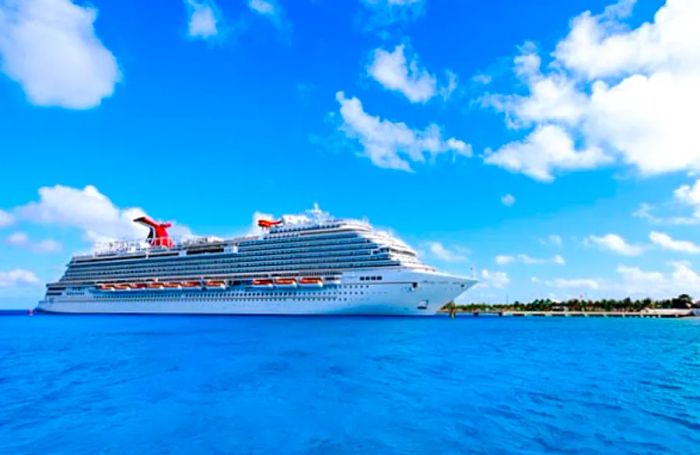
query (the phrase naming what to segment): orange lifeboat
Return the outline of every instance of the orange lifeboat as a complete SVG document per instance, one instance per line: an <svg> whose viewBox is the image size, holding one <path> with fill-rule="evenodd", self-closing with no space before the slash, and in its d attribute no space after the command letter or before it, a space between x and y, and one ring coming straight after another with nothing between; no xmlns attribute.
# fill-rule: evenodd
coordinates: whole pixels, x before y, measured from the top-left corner
<svg viewBox="0 0 700 455"><path fill-rule="evenodd" d="M132 283L129 285L131 289L139 290L148 288L147 287L147 285L148 284L140 282L142 283Z"/></svg>
<svg viewBox="0 0 700 455"><path fill-rule="evenodd" d="M225 289L226 285L225 281L219 280L209 280L205 282L205 287L209 289Z"/></svg>
<svg viewBox="0 0 700 455"><path fill-rule="evenodd" d="M181 289L182 287L181 283L179 282L164 282L166 283L162 283L164 288L167 289Z"/></svg>
<svg viewBox="0 0 700 455"><path fill-rule="evenodd" d="M274 283L275 287L278 287L293 288L297 287L297 281L293 278L276 278L275 280L274 278Z"/></svg>
<svg viewBox="0 0 700 455"><path fill-rule="evenodd" d="M197 288L201 287L201 283L198 281L186 281L181 284L183 288Z"/></svg>
<svg viewBox="0 0 700 455"><path fill-rule="evenodd" d="M102 291L112 291L115 289L113 284L100 284L99 286L98 284L98 289Z"/></svg>
<svg viewBox="0 0 700 455"><path fill-rule="evenodd" d="M304 277L299 281L299 285L305 287L314 287L318 288L323 287L323 280L319 277Z"/></svg>
<svg viewBox="0 0 700 455"><path fill-rule="evenodd" d="M114 286L114 290L121 291L129 290L131 289L129 284L115 284Z"/></svg>
<svg viewBox="0 0 700 455"><path fill-rule="evenodd" d="M254 279L252 282L252 286L258 288L264 288L269 289L273 287L273 280L271 279Z"/></svg>
<svg viewBox="0 0 700 455"><path fill-rule="evenodd" d="M147 284L147 288L150 289L160 290L164 289L164 284L159 282L152 282Z"/></svg>

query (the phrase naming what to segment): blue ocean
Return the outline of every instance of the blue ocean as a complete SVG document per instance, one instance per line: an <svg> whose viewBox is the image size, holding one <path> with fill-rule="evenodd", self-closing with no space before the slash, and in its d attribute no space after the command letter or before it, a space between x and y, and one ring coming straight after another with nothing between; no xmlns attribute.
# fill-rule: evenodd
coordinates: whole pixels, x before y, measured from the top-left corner
<svg viewBox="0 0 700 455"><path fill-rule="evenodd" d="M700 320L456 317L417 318L94 316L0 316L0 453L74 454L325 453L700 453Z"/></svg>

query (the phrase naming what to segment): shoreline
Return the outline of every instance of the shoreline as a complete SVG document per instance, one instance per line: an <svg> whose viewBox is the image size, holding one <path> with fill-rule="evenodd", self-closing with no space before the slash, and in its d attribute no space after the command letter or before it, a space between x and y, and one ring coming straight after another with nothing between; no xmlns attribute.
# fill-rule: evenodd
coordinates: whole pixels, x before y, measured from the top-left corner
<svg viewBox="0 0 700 455"><path fill-rule="evenodd" d="M482 316L509 317L571 317L624 318L680 318L699 317L700 315L697 311L689 310L663 309L634 312L616 311L518 311L502 310L504 311L490 310L476 311L470 310L458 309L451 311L448 309L442 309L438 314L445 314L449 316L464 315L475 317Z"/></svg>

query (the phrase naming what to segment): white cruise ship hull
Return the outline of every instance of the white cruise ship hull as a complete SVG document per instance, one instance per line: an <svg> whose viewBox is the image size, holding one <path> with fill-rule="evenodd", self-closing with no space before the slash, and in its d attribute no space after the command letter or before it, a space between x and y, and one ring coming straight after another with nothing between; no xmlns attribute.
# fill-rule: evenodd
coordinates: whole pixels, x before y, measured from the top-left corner
<svg viewBox="0 0 700 455"><path fill-rule="evenodd" d="M436 314L442 307L474 285L477 281L435 272L393 271L381 270L382 282L360 282L358 276L369 274L366 270L361 272L345 273L339 284L318 289L228 289L185 292L178 290L155 290L140 292L106 292L91 290L74 291L64 296L48 298L40 302L38 309L42 312L84 314L163 314L242 315L370 315L427 316Z"/></svg>

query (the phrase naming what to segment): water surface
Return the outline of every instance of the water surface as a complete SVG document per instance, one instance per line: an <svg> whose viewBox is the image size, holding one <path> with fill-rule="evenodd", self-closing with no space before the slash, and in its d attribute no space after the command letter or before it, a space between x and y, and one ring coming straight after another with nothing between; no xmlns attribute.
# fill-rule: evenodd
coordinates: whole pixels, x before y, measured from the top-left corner
<svg viewBox="0 0 700 455"><path fill-rule="evenodd" d="M599 453L700 453L700 320L512 318L427 318L84 316L0 316L0 453L453 453L554 452Z"/></svg>

